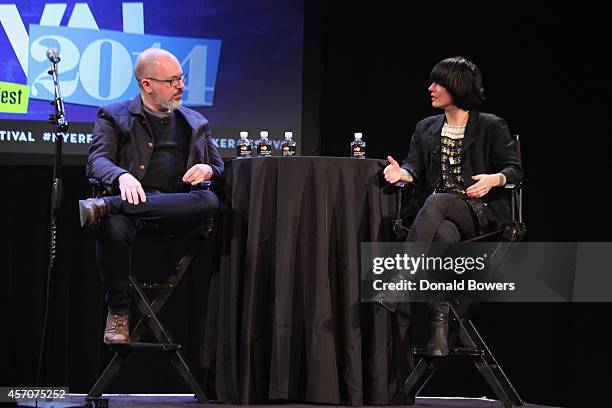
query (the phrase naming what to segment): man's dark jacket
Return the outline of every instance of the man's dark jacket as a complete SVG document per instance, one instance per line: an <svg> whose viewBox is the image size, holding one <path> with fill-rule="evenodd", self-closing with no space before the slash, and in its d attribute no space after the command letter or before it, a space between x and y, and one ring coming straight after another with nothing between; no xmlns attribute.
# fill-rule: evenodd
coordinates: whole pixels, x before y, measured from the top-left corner
<svg viewBox="0 0 612 408"><path fill-rule="evenodd" d="M107 186L116 191L117 184L116 180L122 174L129 172L140 181L146 172L153 152L154 138L147 124L141 97L138 96L131 100L109 105L99 109L93 132L93 140L89 150L89 157L87 165L87 176L99 179ZM178 115L182 115L191 129L191 135L183 135L189 138L189 150L186 171L196 164L203 163L208 164L213 168L214 177L222 179L223 175L223 161L218 151L212 142L211 130L207 119L197 112L184 107L180 107L174 111Z"/></svg>
<svg viewBox="0 0 612 408"><path fill-rule="evenodd" d="M506 177L507 183L512 184L521 181L523 176L521 162L517 156L507 124L504 120L494 115L472 110L470 112L463 141L463 167L462 174L466 184L465 189L477 182L470 177L480 174L488 174L503 173ZM415 186L423 192L425 197L433 193L440 181L440 155L441 133L445 120L445 114L426 118L418 123L411 141L409 152L401 166L413 176ZM487 209L486 214L488 219L496 225L502 225L509 222L511 216L509 202L507 195L501 188L493 188L483 199Z"/></svg>

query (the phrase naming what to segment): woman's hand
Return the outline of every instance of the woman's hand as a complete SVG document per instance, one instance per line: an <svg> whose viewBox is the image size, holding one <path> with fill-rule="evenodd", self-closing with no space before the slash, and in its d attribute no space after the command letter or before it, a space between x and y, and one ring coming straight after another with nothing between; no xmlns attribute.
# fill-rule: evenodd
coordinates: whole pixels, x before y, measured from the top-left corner
<svg viewBox="0 0 612 408"><path fill-rule="evenodd" d="M504 175L500 173L496 174L479 174L471 177L473 180L477 180L477 182L468 188L466 191L468 198L480 198L484 196L489 192L492 187L503 185L505 184L506 180Z"/></svg>
<svg viewBox="0 0 612 408"><path fill-rule="evenodd" d="M402 173L401 169L397 161L390 156L388 156L387 159L390 164L384 169L383 173L386 181L392 184L397 182L401 179Z"/></svg>
<svg viewBox="0 0 612 408"><path fill-rule="evenodd" d="M414 181L412 176L407 170L403 169L399 166L398 162L394 160L391 156L388 156L387 159L390 164L384 169L383 173L386 181L392 184L401 181L408 183L412 183Z"/></svg>

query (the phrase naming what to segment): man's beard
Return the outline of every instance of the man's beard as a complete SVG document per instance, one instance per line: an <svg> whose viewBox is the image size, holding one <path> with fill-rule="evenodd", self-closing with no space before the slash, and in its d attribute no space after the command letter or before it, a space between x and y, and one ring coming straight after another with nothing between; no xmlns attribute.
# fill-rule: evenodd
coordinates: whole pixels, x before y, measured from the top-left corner
<svg viewBox="0 0 612 408"><path fill-rule="evenodd" d="M155 92L151 94L152 99L163 109L168 110L166 111L171 112L180 107L182 103L182 99L176 100L171 99L169 100L165 100L159 97ZM176 94L172 96L173 99Z"/></svg>

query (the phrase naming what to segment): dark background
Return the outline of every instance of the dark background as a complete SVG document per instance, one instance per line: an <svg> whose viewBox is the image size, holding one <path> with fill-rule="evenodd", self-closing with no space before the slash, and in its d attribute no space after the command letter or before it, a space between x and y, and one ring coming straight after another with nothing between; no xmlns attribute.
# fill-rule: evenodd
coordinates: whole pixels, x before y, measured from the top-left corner
<svg viewBox="0 0 612 408"><path fill-rule="evenodd" d="M520 9L497 4L488 8L474 8L467 5L408 8L382 3L342 7L334 2L306 1L305 22L303 152L312 154L347 156L354 131L363 131L369 157L382 158L391 153L397 160L405 156L416 121L435 112L429 107L428 74L436 61L461 54L477 63L483 74L487 101L482 110L506 118L513 133L521 134L526 181L524 209L529 241L610 241L609 197L612 151L610 120L610 100L612 85L606 58L609 24L602 10L536 6ZM607 333L611 304L533 304L488 304L480 308L475 323L520 394L527 402L576 407L605 401L611 378L608 368L612 360ZM49 167L0 166L1 197L0 204L0 266L9 273L2 277L0 306L5 313L0 336L3 369L0 384L26 385L34 383L45 283L50 175ZM101 292L95 271L91 234L79 232L75 201L88 195L82 167L66 168L66 204L60 225L59 266L52 284L51 327L44 384L71 386L71 392L86 392L109 355L101 348L93 352L84 345L100 344L102 317ZM430 395L491 395L475 370L464 363L438 373L425 392ZM181 320L177 337L195 339L201 328L189 324ZM170 379L155 377L154 382L164 387L176 387ZM196 360L197 345L187 349ZM609 273L610 265L601 265L601 273ZM197 306L200 301L194 294L189 301Z"/></svg>
<svg viewBox="0 0 612 408"><path fill-rule="evenodd" d="M610 241L610 203L606 193L611 187L607 177L612 171L612 134L610 124L610 102L612 83L604 55L609 24L600 10L566 6L545 7L532 3L527 8L500 2L485 8L475 8L464 2L452 7L438 3L427 6L401 8L382 3L346 8L323 5L321 129L321 152L331 155L346 155L353 131L363 131L367 156L382 158L391 153L398 160L406 155L415 124L426 116L437 113L430 107L427 90L429 71L442 58L461 55L473 60L481 69L487 101L482 110L506 118L512 132L521 136L526 181L524 211L530 241ZM612 363L612 354L607 347L600 347L598 337L607 338L608 326L599 322L612 311L611 304L488 304L480 308L475 321L521 396L528 402L576 406L608 400L606 390L612 378L607 370L598 370ZM458 371L445 378L435 378L436 393L453 395L462 382L475 384ZM608 273L610 265L601 265L601 273Z"/></svg>

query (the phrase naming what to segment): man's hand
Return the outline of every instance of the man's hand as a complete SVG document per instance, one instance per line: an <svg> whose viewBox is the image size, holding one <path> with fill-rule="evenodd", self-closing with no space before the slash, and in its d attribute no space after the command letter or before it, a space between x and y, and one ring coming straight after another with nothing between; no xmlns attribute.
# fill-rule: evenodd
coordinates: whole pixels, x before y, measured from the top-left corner
<svg viewBox="0 0 612 408"><path fill-rule="evenodd" d="M505 176L500 176L501 173L498 174L481 174L473 176L472 177L473 180L477 180L477 182L471 186L466 190L467 196L470 198L479 198L485 196L489 192L491 188L497 186L505 184Z"/></svg>
<svg viewBox="0 0 612 408"><path fill-rule="evenodd" d="M146 195L142 187L140 182L133 176L129 173L125 173L119 176L119 187L121 194L122 200L126 200L131 204L137 205L141 202L146 202Z"/></svg>
<svg viewBox="0 0 612 408"><path fill-rule="evenodd" d="M192 185L196 185L204 181L210 180L214 174L212 167L207 164L196 164L186 172L182 179L183 182L188 183Z"/></svg>

